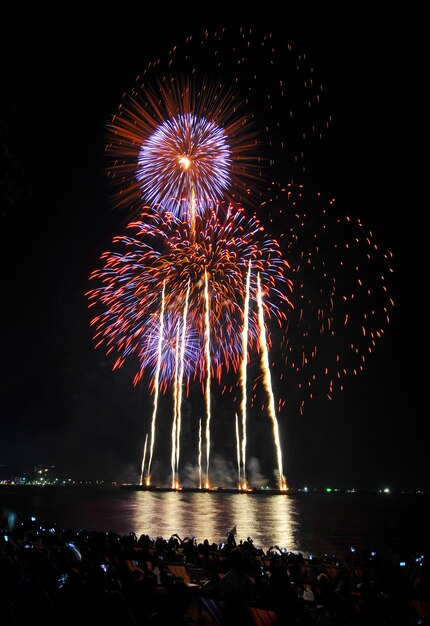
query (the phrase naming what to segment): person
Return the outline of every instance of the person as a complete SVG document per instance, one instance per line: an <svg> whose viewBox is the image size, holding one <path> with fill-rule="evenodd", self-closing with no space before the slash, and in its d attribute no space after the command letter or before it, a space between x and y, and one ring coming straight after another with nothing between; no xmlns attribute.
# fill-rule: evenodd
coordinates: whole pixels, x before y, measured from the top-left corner
<svg viewBox="0 0 430 626"><path fill-rule="evenodd" d="M146 621L147 626L186 626L190 623L187 617L187 612L192 602L192 593L183 580L173 580L166 588L167 593L162 607L161 607L149 616Z"/></svg>
<svg viewBox="0 0 430 626"><path fill-rule="evenodd" d="M335 590L331 582L326 574L322 572L317 577L317 581L315 585L316 597L317 604L323 606L325 612L329 614L330 620L334 621L335 608L337 599L335 594Z"/></svg>
<svg viewBox="0 0 430 626"><path fill-rule="evenodd" d="M269 604L276 612L280 625L289 624L295 624L298 615L299 605L298 595L292 586L288 572L287 565L279 559L276 561L271 562L268 589Z"/></svg>
<svg viewBox="0 0 430 626"><path fill-rule="evenodd" d="M222 579L219 586L220 596L225 601L227 623L232 625L239 624L244 625L249 623L249 615L247 611L247 605L253 600L254 596L255 583L251 577L247 575L244 569L243 556L241 550L237 547L232 549L229 555L229 569Z"/></svg>
<svg viewBox="0 0 430 626"><path fill-rule="evenodd" d="M130 607L122 593L118 590L108 590L106 576L103 570L99 567L94 567L88 571L86 584L87 592L83 600L82 607L83 615L89 624L95 624L99 623L108 626L112 625L131 626L137 626L137 622L132 612Z"/></svg>
<svg viewBox="0 0 430 626"><path fill-rule="evenodd" d="M189 564L195 565L197 558L197 549L195 541L195 537L191 538L185 537L182 544L183 548L183 553L185 558L185 562Z"/></svg>

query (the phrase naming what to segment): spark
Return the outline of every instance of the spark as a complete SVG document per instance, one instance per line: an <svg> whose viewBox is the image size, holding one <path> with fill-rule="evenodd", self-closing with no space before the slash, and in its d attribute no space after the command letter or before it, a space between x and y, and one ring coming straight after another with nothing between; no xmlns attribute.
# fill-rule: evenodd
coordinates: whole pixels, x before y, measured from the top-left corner
<svg viewBox="0 0 430 626"><path fill-rule="evenodd" d="M199 489L203 488L202 487L202 421L200 417L199 420L198 441L198 463L199 485Z"/></svg>
<svg viewBox="0 0 430 626"><path fill-rule="evenodd" d="M251 274L251 260L249 260L246 284L243 317L242 348L242 359L241 364L240 379L242 391L241 407L242 419L242 476L244 481L246 481L246 453L247 435L246 431L247 425L247 373L248 351L248 327L249 305L250 280Z"/></svg>
<svg viewBox="0 0 430 626"><path fill-rule="evenodd" d="M241 481L241 468L240 447L240 442L239 425L239 421L237 413L235 415L235 422L236 444L237 461L238 471L238 483L240 489Z"/></svg>
<svg viewBox="0 0 430 626"><path fill-rule="evenodd" d="M205 486L209 489L209 472L210 450L210 432L211 410L210 396L211 386L211 375L210 352L210 332L209 299L208 276L207 268L205 270L205 285L204 289L205 301L205 347L206 369L206 385L205 389L206 409L206 481Z"/></svg>
<svg viewBox="0 0 430 626"><path fill-rule="evenodd" d="M180 329L178 324L176 337L175 360L175 367L173 391L173 412L172 435L171 467L172 471L172 488L174 488L176 483L176 466L177 430L178 408L178 390L179 382L178 378L179 364L179 343Z"/></svg>
<svg viewBox="0 0 430 626"><path fill-rule="evenodd" d="M188 304L190 288L190 281L188 281L188 285L185 300L183 313L180 355L180 360L178 384L178 392L176 430L176 475L179 476L180 441L181 427L182 403L182 390L184 370L184 364L186 340L186 330L188 310Z"/></svg>
<svg viewBox="0 0 430 626"><path fill-rule="evenodd" d="M276 416L276 412L270 371L266 335L263 306L263 299L259 272L257 278L258 289L257 293L258 309L260 332L261 364L262 365L264 386L268 395L268 410L269 416L272 422L273 432L277 459L279 488L283 489L285 485L285 478L283 474L282 452L279 431L278 421Z"/></svg>
<svg viewBox="0 0 430 626"><path fill-rule="evenodd" d="M151 474L151 469L155 437L155 428L158 404L159 386L159 376L162 358L163 334L164 311L165 301L165 282L163 283L162 298L160 317L160 326L158 344L158 359L154 385L155 389L154 394L154 398L153 411L151 423L151 430L150 451L147 472L147 477L146 484L150 486Z"/></svg>
<svg viewBox="0 0 430 626"><path fill-rule="evenodd" d="M144 468L146 459L147 447L148 437L148 433L146 433L144 445L142 460L140 478L139 485L143 485Z"/></svg>

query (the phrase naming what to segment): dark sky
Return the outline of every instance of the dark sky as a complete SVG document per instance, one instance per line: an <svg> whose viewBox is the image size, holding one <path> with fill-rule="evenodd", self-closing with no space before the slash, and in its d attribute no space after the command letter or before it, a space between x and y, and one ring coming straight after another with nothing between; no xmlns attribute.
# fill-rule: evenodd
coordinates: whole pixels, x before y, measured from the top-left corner
<svg viewBox="0 0 430 626"><path fill-rule="evenodd" d="M111 373L111 363L93 348L85 293L90 272L97 266L99 257L126 222L126 216L113 210L105 174L105 128L124 91L128 91L146 63L190 32L201 31L184 22L164 23L124 15L105 18L99 26L83 26L79 19L53 29L12 23L8 37L2 41L1 132L19 172L13 191L14 202L2 212L2 329L0 462L25 469L39 463L56 464L59 470L78 476L117 478L133 476L139 463L143 435L140 417L151 408L145 388L133 388L130 367ZM314 175L317 184L364 218L395 256L394 309L391 323L362 375L353 379L331 402L320 398L309 405L304 416L291 415L284 427L286 476L294 486L302 484L429 489L429 427L425 409L426 327L426 283L424 279L424 233L429 196L424 184L427 177L429 128L424 94L427 54L417 19L398 15L376 20L362 15L353 20L326 15L319 20L292 20L283 31L275 22L267 25L311 55L321 81L326 85L334 119L333 130L323 149L327 151Z"/></svg>

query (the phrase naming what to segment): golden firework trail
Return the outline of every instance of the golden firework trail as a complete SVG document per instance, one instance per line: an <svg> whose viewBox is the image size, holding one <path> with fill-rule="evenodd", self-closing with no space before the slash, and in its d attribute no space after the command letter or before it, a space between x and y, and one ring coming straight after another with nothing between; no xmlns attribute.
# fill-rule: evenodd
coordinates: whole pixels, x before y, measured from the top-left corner
<svg viewBox="0 0 430 626"><path fill-rule="evenodd" d="M154 383L154 401L151 425L151 432L150 451L147 472L146 484L150 485L151 473L150 475L152 461L155 436L155 430L159 391L159 378L161 366L164 322L165 294L165 281L163 281L162 300L159 324L158 354L157 361L157 365Z"/></svg>
<svg viewBox="0 0 430 626"><path fill-rule="evenodd" d="M236 443L237 460L238 470L238 485L240 489L241 487L241 472L240 451L240 442L239 425L239 421L237 413L235 413L235 421Z"/></svg>
<svg viewBox="0 0 430 626"><path fill-rule="evenodd" d="M282 454L279 433L279 428L276 416L275 404L274 400L269 363L264 317L262 290L261 288L260 273L257 273L257 287L258 315L260 336L261 361L263 376L263 380L264 386L268 395L268 410L269 416L272 422L274 439L276 449L278 468L278 472L279 488L283 490L287 487L283 473Z"/></svg>
<svg viewBox="0 0 430 626"><path fill-rule="evenodd" d="M241 406L242 422L242 478L245 486L247 481L246 474L246 455L247 433L246 434L247 420L247 372L248 350L248 326L249 304L250 277L251 275L251 260L249 260L246 284L246 288L243 314L244 318L242 336L242 357L240 377L242 392Z"/></svg>
<svg viewBox="0 0 430 626"><path fill-rule="evenodd" d="M172 436L171 468L172 470L172 488L175 488L176 484L176 477L175 468L176 460L177 416L178 412L177 408L178 406L178 389L179 355L179 345L180 329L178 324L175 349L175 369L173 391L173 413Z"/></svg>
<svg viewBox="0 0 430 626"><path fill-rule="evenodd" d="M177 383L177 402L176 409L177 413L176 424L176 480L178 480L179 474L180 443L181 423L181 418L182 414L181 410L182 406L182 389L184 369L184 361L186 338L186 327L188 311L188 307L190 287L190 279L188 283L183 312L182 327L181 342L179 364L179 377Z"/></svg>
<svg viewBox="0 0 430 626"><path fill-rule="evenodd" d="M142 460L141 468L140 481L140 485L143 485L144 465L145 465L147 449L148 433L146 433L144 445Z"/></svg>
<svg viewBox="0 0 430 626"><path fill-rule="evenodd" d="M191 189L190 205L191 211L191 231L193 235L195 233L196 215L196 202L194 186L192 186Z"/></svg>
<svg viewBox="0 0 430 626"><path fill-rule="evenodd" d="M210 329L209 306L208 274L207 269L205 270L205 342L206 374L206 387L205 391L206 403L206 481L205 486L209 489L209 470L210 448L210 425L211 415L210 396L211 380L210 357Z"/></svg>
<svg viewBox="0 0 430 626"><path fill-rule="evenodd" d="M198 442L199 440L198 447L198 452L199 484L199 489L203 488L202 487L202 421L200 417L199 419L199 429L198 438L199 436Z"/></svg>

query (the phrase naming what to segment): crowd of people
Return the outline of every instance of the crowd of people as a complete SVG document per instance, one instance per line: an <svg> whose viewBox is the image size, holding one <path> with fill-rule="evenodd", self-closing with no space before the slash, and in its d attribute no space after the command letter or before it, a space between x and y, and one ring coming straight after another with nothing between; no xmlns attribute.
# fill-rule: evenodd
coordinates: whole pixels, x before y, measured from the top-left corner
<svg viewBox="0 0 430 626"><path fill-rule="evenodd" d="M194 537L181 538L176 534L168 538L110 532L62 529L54 525L43 529L34 521L23 523L11 531L5 527L0 530L0 624L6 626L81 624L135 626L177 626L258 625L300 626L327 625L344 626L365 624L403 626L430 623L430 560L425 556L404 566L386 561L365 550L350 553L343 558L327 557L307 559L304 555L271 546L265 550L254 545L252 538L238 541L233 533L229 533L224 543L197 542Z"/></svg>

